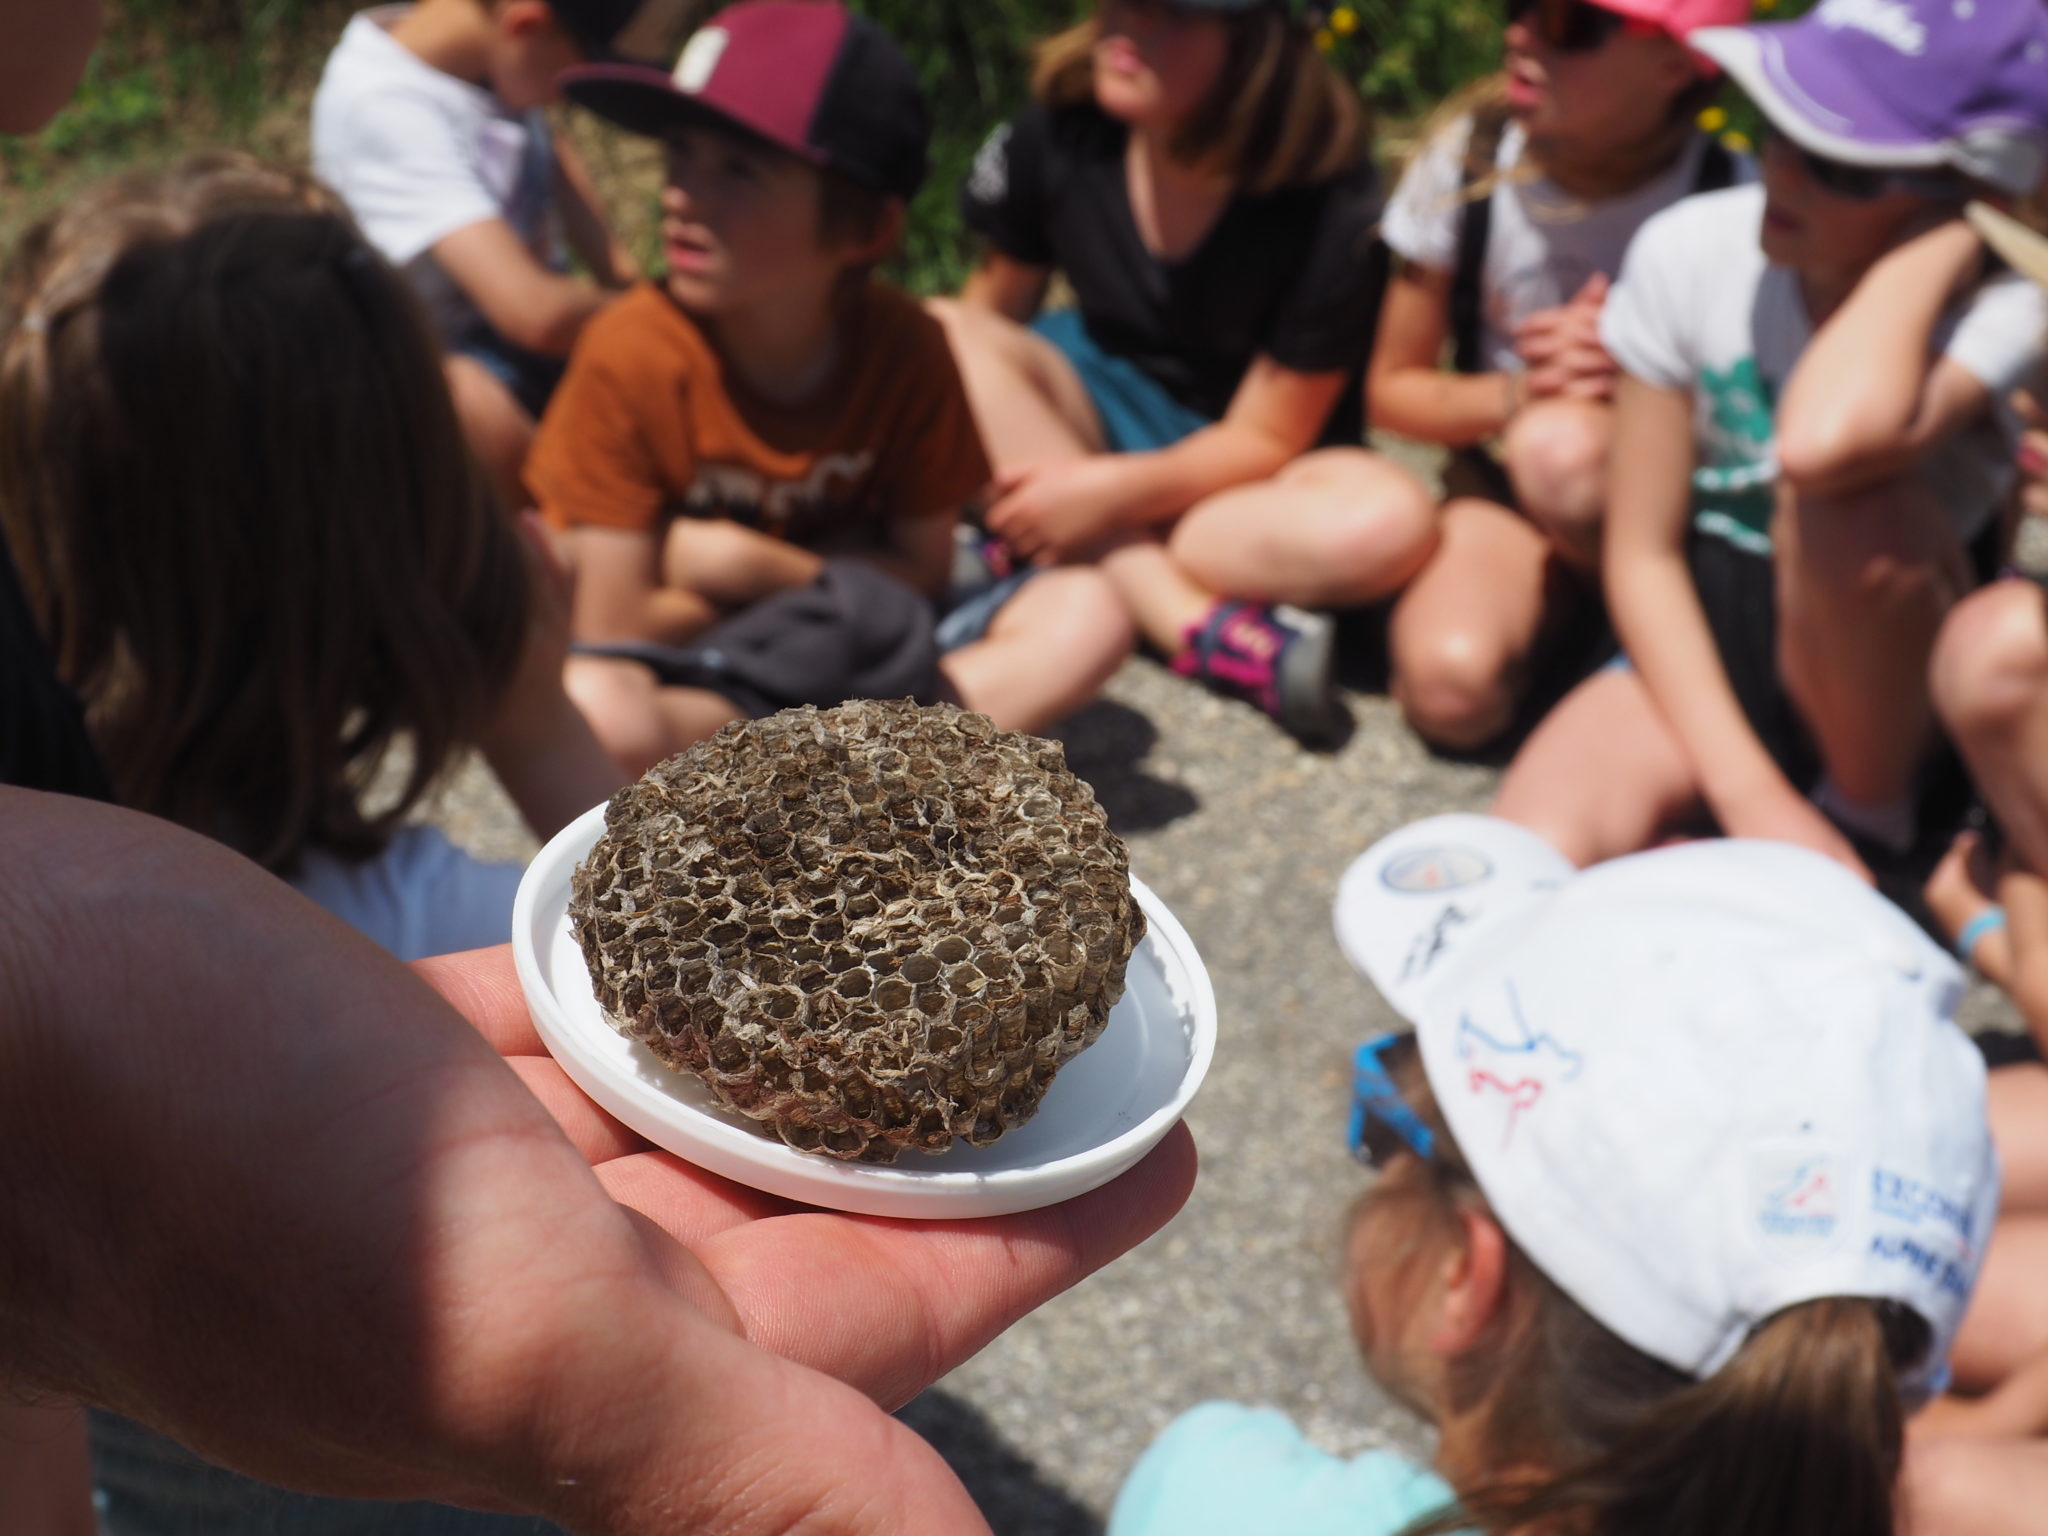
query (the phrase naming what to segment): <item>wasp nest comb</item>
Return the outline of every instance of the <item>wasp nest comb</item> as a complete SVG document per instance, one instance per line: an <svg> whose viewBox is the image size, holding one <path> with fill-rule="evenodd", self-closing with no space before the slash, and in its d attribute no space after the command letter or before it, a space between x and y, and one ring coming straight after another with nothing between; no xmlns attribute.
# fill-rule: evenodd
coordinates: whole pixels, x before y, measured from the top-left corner
<svg viewBox="0 0 2048 1536"><path fill-rule="evenodd" d="M767 1124L791 1146L869 1162L892 1162L904 1147L941 1152L957 1138L985 1146L1032 1117L1059 1068L1098 1037L1123 990L1126 964L1146 925L1129 889L1127 852L1056 743L999 731L983 716L904 701L797 710L725 729L612 798L604 836L574 877L570 913L604 1010L667 1064L699 1076L725 1106Z"/></svg>

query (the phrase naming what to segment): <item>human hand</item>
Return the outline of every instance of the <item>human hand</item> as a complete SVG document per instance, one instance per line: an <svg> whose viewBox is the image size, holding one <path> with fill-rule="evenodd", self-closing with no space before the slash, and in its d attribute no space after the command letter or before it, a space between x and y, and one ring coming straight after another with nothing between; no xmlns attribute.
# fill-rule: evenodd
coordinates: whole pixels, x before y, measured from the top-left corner
<svg viewBox="0 0 2048 1536"><path fill-rule="evenodd" d="M670 586L688 590L727 612L741 609L783 590L807 586L820 574L824 562L818 555L767 532L728 518L677 517L671 520L663 542L662 560L663 580Z"/></svg>
<svg viewBox="0 0 2048 1536"><path fill-rule="evenodd" d="M1594 273L1567 304L1528 316L1516 330L1516 349L1524 364L1524 394L1526 398L1564 397L1603 400L1611 399L1618 368L1600 340L1600 318L1609 288L1606 274Z"/></svg>
<svg viewBox="0 0 2048 1536"><path fill-rule="evenodd" d="M1846 836L1811 802L1786 785L1778 785L1727 804L1716 803L1716 813L1727 836L1783 842L1809 848L1843 864L1864 881L1875 884L1873 876Z"/></svg>
<svg viewBox="0 0 2048 1536"><path fill-rule="evenodd" d="M1178 1207L1192 1180L1191 1142L1180 1132L1125 1179L1061 1208L996 1221L919 1226L807 1212L709 1177L635 1143L532 1055L514 1073L449 1000L522 1056L521 1011L504 952L426 967L431 985L243 860L164 823L49 796L0 795L0 1189L0 1371L13 1383L105 1405L174 1435L211 1459L274 1482L335 1495L420 1498L533 1512L600 1536L686 1531L748 1536L807 1529L916 1536L985 1530L971 1502L928 1446L884 1413L1039 1302L1150 1233Z"/></svg>
<svg viewBox="0 0 2048 1536"><path fill-rule="evenodd" d="M994 485L996 499L984 519L988 530L1002 539L1017 557L1043 565L1084 557L1115 532L1125 493L1124 466L1115 455L1101 454L1077 458L1045 461L998 475Z"/></svg>
<svg viewBox="0 0 2048 1536"><path fill-rule="evenodd" d="M2022 509L2027 515L2048 519L2048 412L2030 391L2022 389L2014 392L2009 400L2023 427L2017 455Z"/></svg>

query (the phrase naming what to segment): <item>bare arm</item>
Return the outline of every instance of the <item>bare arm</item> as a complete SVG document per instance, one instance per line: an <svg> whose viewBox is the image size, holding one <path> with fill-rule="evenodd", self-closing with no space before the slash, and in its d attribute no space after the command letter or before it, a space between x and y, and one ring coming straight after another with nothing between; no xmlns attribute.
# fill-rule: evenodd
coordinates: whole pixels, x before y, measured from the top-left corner
<svg viewBox="0 0 2048 1536"><path fill-rule="evenodd" d="M667 586L662 579L660 536L654 532L635 532L596 526L570 528L562 541L575 574L575 590L571 613L571 634L587 644L627 640L683 645L716 623L723 613L718 605L697 591Z"/></svg>
<svg viewBox="0 0 2048 1536"><path fill-rule="evenodd" d="M1989 405L1990 392L1961 365L1931 356L1935 326L1955 294L1981 268L1983 248L1969 224L1954 218L1907 241L1878 260L1819 329L1789 378L1778 411L1778 453L1781 475L1794 489L1811 494L1840 494L1896 474Z"/></svg>
<svg viewBox="0 0 2048 1536"><path fill-rule="evenodd" d="M961 294L961 302L994 311L1020 324L1028 323L1041 309L1052 275L1047 268L1028 265L992 251L969 276Z"/></svg>
<svg viewBox="0 0 2048 1536"><path fill-rule="evenodd" d="M1617 633L1658 708L1688 754L1708 805L1728 835L1766 837L1815 847L1863 872L1848 845L1785 777L1756 734L1737 699L1709 627L1685 556L1693 453L1691 396L1683 389L1663 389L1623 373L1617 389L1604 572L1607 594Z"/></svg>
<svg viewBox="0 0 2048 1536"><path fill-rule="evenodd" d="M626 247L614 237L586 167L571 145L559 136L554 139L556 154L555 193L563 218L565 236L571 248L604 288L625 288L640 276L638 265Z"/></svg>
<svg viewBox="0 0 2048 1536"><path fill-rule="evenodd" d="M495 330L518 347L546 356L567 356L586 323L610 302L613 294L581 279L554 273L538 262L508 223L494 218L467 226L439 240L431 249L435 259Z"/></svg>
<svg viewBox="0 0 2048 1536"><path fill-rule="evenodd" d="M1464 376L1443 368L1443 353L1447 340L1451 274L1400 262L1388 285L1368 374L1368 400L1372 426L1418 440L1463 448L1500 434L1518 403L1514 376L1501 372Z"/></svg>

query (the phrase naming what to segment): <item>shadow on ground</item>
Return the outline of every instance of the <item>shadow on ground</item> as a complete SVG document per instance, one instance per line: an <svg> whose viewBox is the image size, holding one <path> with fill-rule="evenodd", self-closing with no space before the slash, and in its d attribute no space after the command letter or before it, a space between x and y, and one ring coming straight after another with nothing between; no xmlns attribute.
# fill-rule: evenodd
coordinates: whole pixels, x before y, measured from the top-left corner
<svg viewBox="0 0 2048 1536"><path fill-rule="evenodd" d="M1124 835L1161 829L1199 810L1201 801L1187 787L1147 772L1145 762L1162 737L1153 720L1125 704L1101 698L1069 718L1055 733L1063 742L1072 772L1092 786L1114 829Z"/></svg>
<svg viewBox="0 0 2048 1536"><path fill-rule="evenodd" d="M936 1388L921 1395L898 1414L898 1418L923 1437L940 1453L974 1498L997 1536L1103 1536L1104 1525L1089 1509L1061 1487L1045 1479L1035 1464L1004 1441L981 1413L966 1401Z"/></svg>

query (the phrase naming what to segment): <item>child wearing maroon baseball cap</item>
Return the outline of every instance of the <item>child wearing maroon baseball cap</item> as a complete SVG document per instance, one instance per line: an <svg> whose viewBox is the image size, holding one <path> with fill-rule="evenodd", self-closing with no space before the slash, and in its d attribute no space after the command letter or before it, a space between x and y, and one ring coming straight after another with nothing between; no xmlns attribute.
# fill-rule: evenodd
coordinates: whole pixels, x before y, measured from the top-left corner
<svg viewBox="0 0 2048 1536"><path fill-rule="evenodd" d="M2048 305L2037 287L1991 266L1963 211L1972 194L2008 203L2031 195L2048 167L2048 9L2031 0L1826 0L1796 22L1698 30L1688 38L1748 91L1770 125L1761 181L1664 212L1637 237L1603 318L1601 340L1621 368L1604 576L1616 629L1631 661L1583 683L1542 726L1510 769L1497 806L1584 864L1646 847L1703 813L1729 835L1801 842L1874 877L1917 884L1947 839L1965 800L1960 771L1938 737L1927 677L1935 635L1948 609L2002 563L2020 424L2008 399L2042 369Z"/></svg>
<svg viewBox="0 0 2048 1536"><path fill-rule="evenodd" d="M895 246L926 168L928 113L909 63L878 27L834 2L749 0L717 15L691 37L672 71L616 61L567 73L568 98L627 130L663 141L668 177L661 204L666 275L635 289L590 328L540 429L525 475L539 507L563 533L578 574L569 685L614 756L636 774L736 717L819 698L818 653L788 626L850 622L859 633L822 644L833 653L873 643L891 664L835 686L956 699L1006 728L1038 732L1091 698L1130 650L1130 624L1100 575L1079 570L1012 582L962 608L948 603L958 512L987 486L990 469L942 330L914 301L870 275ZM742 647L751 655L797 652L736 688L720 670ZM883 637L871 633L879 610L911 614Z"/></svg>

